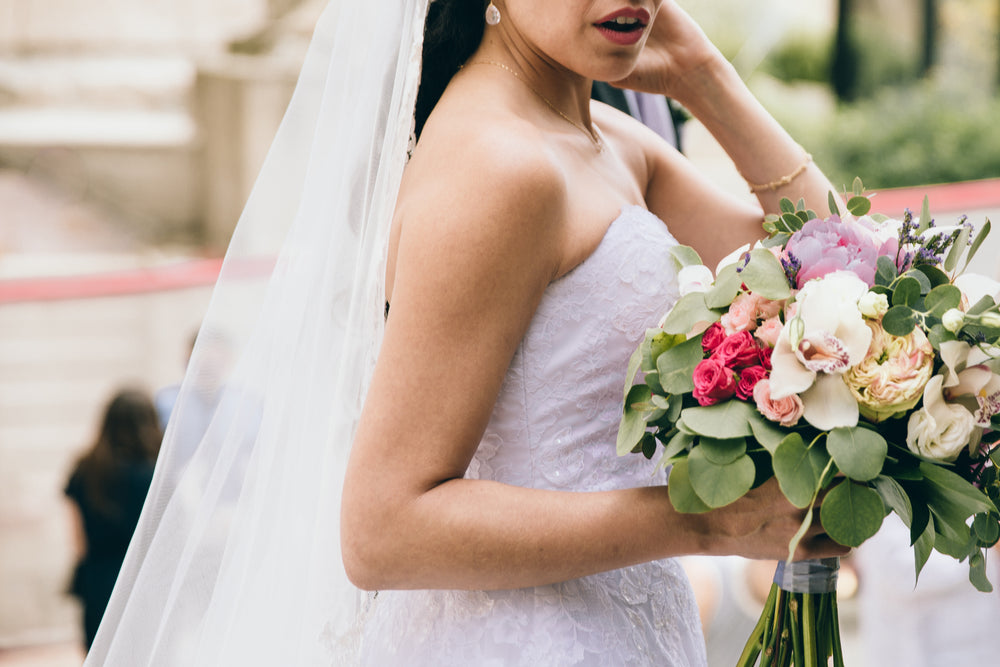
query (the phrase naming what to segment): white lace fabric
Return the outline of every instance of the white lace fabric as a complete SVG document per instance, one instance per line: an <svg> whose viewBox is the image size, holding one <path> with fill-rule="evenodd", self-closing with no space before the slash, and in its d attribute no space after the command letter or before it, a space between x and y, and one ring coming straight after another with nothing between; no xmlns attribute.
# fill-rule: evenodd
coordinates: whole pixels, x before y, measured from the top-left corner
<svg viewBox="0 0 1000 667"><path fill-rule="evenodd" d="M676 275L666 248L675 242L663 223L641 207L625 207L591 257L548 287L509 369L484 436L466 476L527 487L579 491L596 491L664 483L662 474L653 475L654 464L639 455L617 457L614 442L620 415L625 370L629 357L645 333L678 297ZM663 560L547 586L508 591L382 591L375 600L365 628L362 652L364 665L453 666L670 665L676 667L705 665L706 657L697 611L689 584L677 561Z"/></svg>

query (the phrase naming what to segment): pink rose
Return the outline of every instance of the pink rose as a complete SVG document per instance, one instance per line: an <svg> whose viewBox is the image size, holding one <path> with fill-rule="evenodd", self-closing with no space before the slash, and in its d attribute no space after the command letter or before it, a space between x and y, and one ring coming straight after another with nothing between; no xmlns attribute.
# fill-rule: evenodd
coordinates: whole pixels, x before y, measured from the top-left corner
<svg viewBox="0 0 1000 667"><path fill-rule="evenodd" d="M711 356L716 358L724 365L735 370L760 363L759 346L751 333L744 330L727 337L716 348Z"/></svg>
<svg viewBox="0 0 1000 667"><path fill-rule="evenodd" d="M693 373L694 390L692 394L701 406L712 405L732 397L736 390L736 377L732 370L726 367L713 357L700 362L696 367Z"/></svg>
<svg viewBox="0 0 1000 667"><path fill-rule="evenodd" d="M783 327L782 323L778 317L772 316L760 324L754 332L755 337L770 348L773 348Z"/></svg>
<svg viewBox="0 0 1000 667"><path fill-rule="evenodd" d="M755 386L768 375L768 370L762 366L751 366L744 369L740 374L740 378L736 388L735 395L742 400L749 401L752 397Z"/></svg>
<svg viewBox="0 0 1000 667"><path fill-rule="evenodd" d="M721 323L727 333L732 334L743 331L752 331L757 325L757 298L753 295L746 292L737 296L730 305L727 312L721 318Z"/></svg>
<svg viewBox="0 0 1000 667"><path fill-rule="evenodd" d="M773 351L773 348L763 345L758 348L760 364L765 370L770 371L772 368L771 359Z"/></svg>
<svg viewBox="0 0 1000 667"><path fill-rule="evenodd" d="M721 324L715 322L706 329L703 335L701 344L703 351L707 354L712 353L725 338L726 334Z"/></svg>
<svg viewBox="0 0 1000 667"><path fill-rule="evenodd" d="M770 380L765 378L758 381L753 389L753 398L758 410L769 420L777 422L782 426L789 427L795 425L803 415L803 404L799 396L794 394L778 400L771 399Z"/></svg>

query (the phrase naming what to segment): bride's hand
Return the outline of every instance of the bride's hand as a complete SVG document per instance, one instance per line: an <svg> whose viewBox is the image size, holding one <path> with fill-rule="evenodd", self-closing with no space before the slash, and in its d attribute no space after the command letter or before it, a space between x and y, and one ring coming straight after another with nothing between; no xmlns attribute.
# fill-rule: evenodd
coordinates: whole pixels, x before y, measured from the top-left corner
<svg viewBox="0 0 1000 667"><path fill-rule="evenodd" d="M617 86L645 92L667 95L684 105L686 96L697 93L691 90L691 74L715 63L726 62L724 57L692 18L672 0L664 0L652 23L646 44L632 73L624 79L613 83Z"/></svg>

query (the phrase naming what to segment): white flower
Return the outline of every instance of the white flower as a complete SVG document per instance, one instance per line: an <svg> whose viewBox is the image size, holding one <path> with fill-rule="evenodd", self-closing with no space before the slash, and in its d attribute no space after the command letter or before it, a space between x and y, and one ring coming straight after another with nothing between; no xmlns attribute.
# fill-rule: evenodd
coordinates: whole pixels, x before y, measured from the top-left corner
<svg viewBox="0 0 1000 667"><path fill-rule="evenodd" d="M906 443L909 449L919 455L932 459L946 462L953 461L972 440L976 429L976 422L972 413L960 404L946 402L942 393L944 376L938 375L931 378L924 390L923 407L911 415L908 424Z"/></svg>
<svg viewBox="0 0 1000 667"><path fill-rule="evenodd" d="M751 250L751 244L748 243L741 246L724 257L723 259L719 261L716 268L715 275L719 275L722 269L730 265L738 263L746 253Z"/></svg>
<svg viewBox="0 0 1000 667"><path fill-rule="evenodd" d="M678 274L679 288L680 296L685 296L690 293L697 292L705 292L711 287L714 280L711 270L706 265L691 265L682 267Z"/></svg>
<svg viewBox="0 0 1000 667"><path fill-rule="evenodd" d="M1000 292L1000 283L993 279L979 274L971 273L964 273L955 278L954 285L959 288L968 301L969 306L976 304L983 296L991 296L995 302Z"/></svg>
<svg viewBox="0 0 1000 667"><path fill-rule="evenodd" d="M840 271L806 283L796 297L797 313L781 331L772 355L771 394L775 400L799 393L804 405L804 419L820 430L856 425L859 413L857 402L843 378L843 373L863 360L873 336L858 307L858 300L868 292L868 286L852 272Z"/></svg>
<svg viewBox="0 0 1000 667"><path fill-rule="evenodd" d="M961 329L964 324L964 313L960 310L956 308L951 308L944 313L942 317L942 325L949 331L956 333Z"/></svg>
<svg viewBox="0 0 1000 667"><path fill-rule="evenodd" d="M858 308L864 316L873 319L879 319L888 311L889 307L888 299L887 295L869 291L862 296L858 303Z"/></svg>

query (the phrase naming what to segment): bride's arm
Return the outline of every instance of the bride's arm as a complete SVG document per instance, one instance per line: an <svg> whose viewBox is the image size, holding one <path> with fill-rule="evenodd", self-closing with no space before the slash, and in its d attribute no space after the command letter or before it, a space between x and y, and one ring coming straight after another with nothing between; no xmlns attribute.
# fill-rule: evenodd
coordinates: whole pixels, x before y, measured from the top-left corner
<svg viewBox="0 0 1000 667"><path fill-rule="evenodd" d="M803 514L784 501L773 483L724 510L706 515L680 515L672 510L664 487L593 493L571 493L521 488L493 482L462 479L488 421L507 368L545 288L560 268L566 189L561 172L526 141L478 134L435 156L415 155L399 210L404 219L396 256L391 311L381 352L363 412L345 482L342 527L343 556L349 576L362 588L512 588L550 583L665 556L686 553L730 553L779 558ZM829 543L806 541L805 546L829 548Z"/></svg>
<svg viewBox="0 0 1000 667"><path fill-rule="evenodd" d="M718 246L722 256L741 244L762 237L763 213L777 212L780 199L786 197L796 201L803 198L809 208L819 211L828 210L828 194L834 187L805 151L775 120L752 94L731 65L711 43L690 17L671 0L665 0L654 21L646 48L635 71L619 85L668 95L678 101L702 123L727 153L756 196L760 209L725 198L666 150L654 149L650 154L650 178L646 204L670 223L672 217L680 226L689 225L696 240L710 250Z"/></svg>

